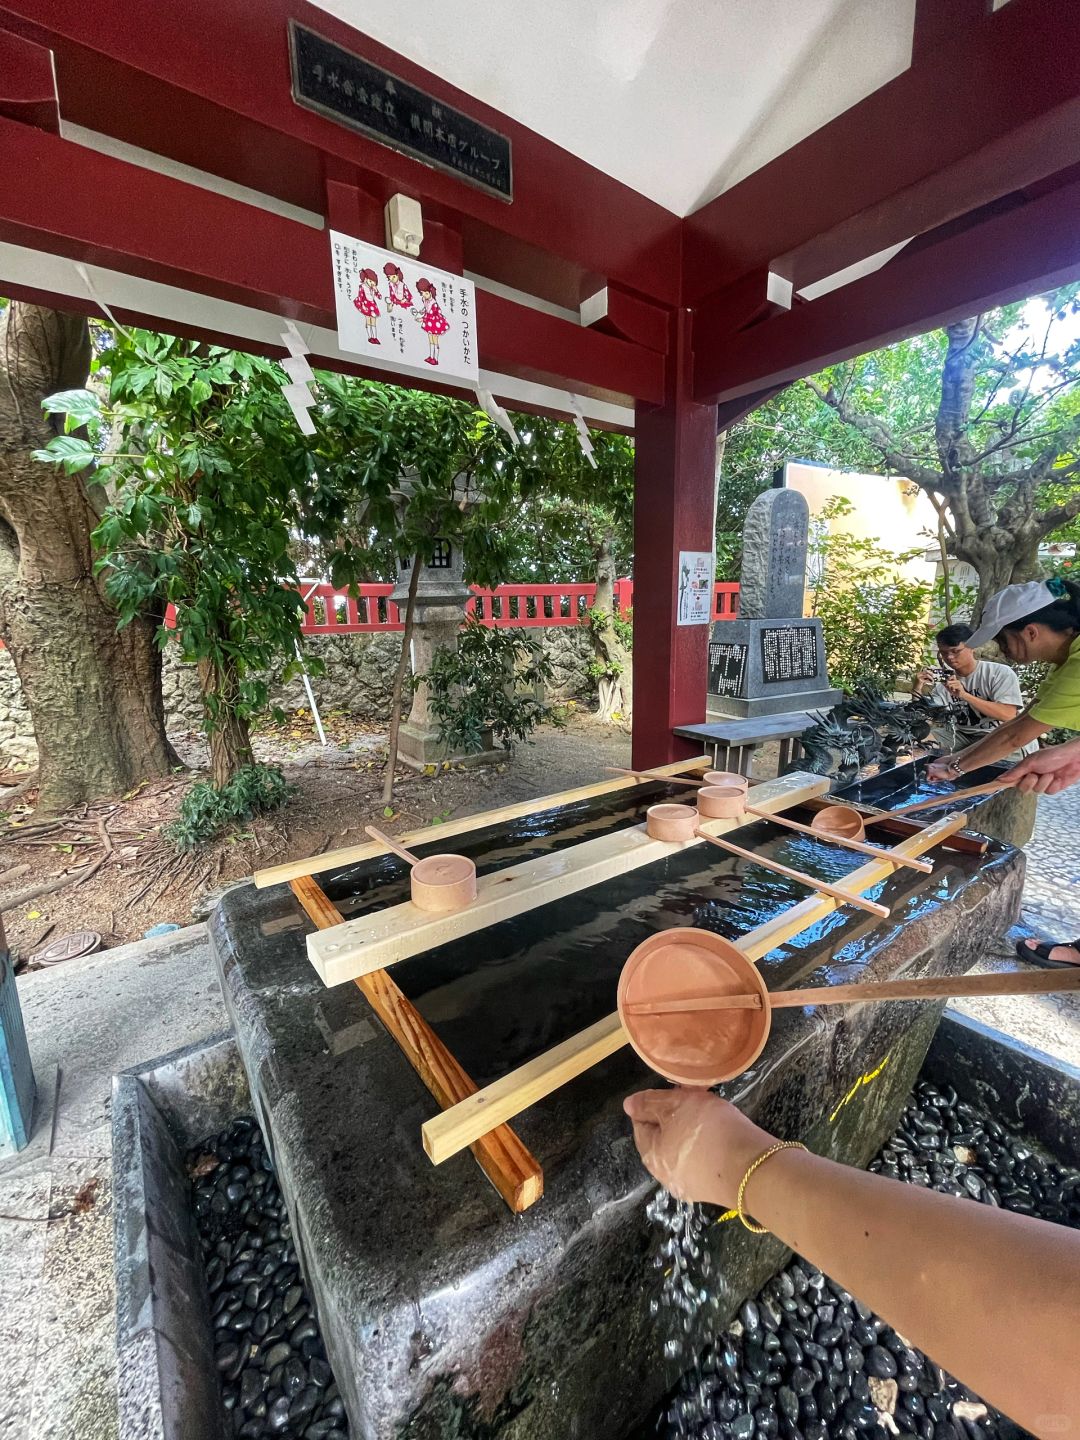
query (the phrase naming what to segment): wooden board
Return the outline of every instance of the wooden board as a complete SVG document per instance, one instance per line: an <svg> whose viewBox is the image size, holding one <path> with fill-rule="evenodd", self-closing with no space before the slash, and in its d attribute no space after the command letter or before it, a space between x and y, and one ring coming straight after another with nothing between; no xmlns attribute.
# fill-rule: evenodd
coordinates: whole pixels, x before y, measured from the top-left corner
<svg viewBox="0 0 1080 1440"><path fill-rule="evenodd" d="M644 782L626 778L602 781L483 812L434 827L429 826L395 838L404 846L423 844L539 813L543 811L631 788ZM253 877L256 888L264 888L361 862L388 853L388 847L377 842L368 841L354 846L326 852L317 856L284 863L256 871ZM710 769L713 762L706 755L655 768L655 779Z"/></svg>
<svg viewBox="0 0 1080 1440"><path fill-rule="evenodd" d="M505 1122L628 1043L628 1038L616 1012L475 1093L467 1100L428 1121L422 1128L423 1146L435 1165L442 1163L495 1125ZM834 911L838 903L826 896L809 898L734 941L743 954L755 961ZM906 856L918 856L963 827L968 817L960 812L905 839L896 848ZM845 877L845 886L864 893L896 871L896 867L885 861L872 861Z"/></svg>
<svg viewBox="0 0 1080 1440"><path fill-rule="evenodd" d="M475 1084L389 976L379 973L360 978L356 983L432 1095L444 1109L459 1103L478 1091ZM541 1198L543 1191L543 1168L510 1127L501 1124L471 1144L476 1161L514 1213L522 1212ZM289 886L312 922L321 930L341 923L341 914L311 877L298 877Z"/></svg>
<svg viewBox="0 0 1080 1440"><path fill-rule="evenodd" d="M478 878L476 901L453 914L434 914L419 909L410 901L344 923L330 930L307 936L308 957L325 985L334 986L457 939L661 859L680 850L705 843L699 836L680 843L651 840L642 825L619 830ZM754 787L749 793L758 809L783 810L826 791L829 781L822 777L794 774ZM756 821L756 816L701 821L701 830L715 836Z"/></svg>

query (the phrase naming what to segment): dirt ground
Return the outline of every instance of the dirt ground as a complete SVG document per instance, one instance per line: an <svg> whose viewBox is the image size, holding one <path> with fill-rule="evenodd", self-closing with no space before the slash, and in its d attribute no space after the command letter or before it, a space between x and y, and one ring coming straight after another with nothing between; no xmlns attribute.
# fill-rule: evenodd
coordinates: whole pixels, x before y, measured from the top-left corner
<svg viewBox="0 0 1080 1440"><path fill-rule="evenodd" d="M105 948L131 941L162 921L183 925L204 917L220 888L268 865L364 841L364 824L375 823L396 834L604 778L604 765L629 765L630 731L576 711L564 727L542 726L532 743L520 746L507 763L447 770L430 777L399 767L392 818L384 817L381 793L386 736L366 731L342 714L323 717L331 747L323 750L309 713L294 714L285 725L268 727L255 738L256 758L280 764L296 790L283 809L256 819L191 855L179 856L160 836L205 759L197 736L172 737L181 756L192 769L169 779L150 783L120 800L100 803L56 820L37 821L30 803L0 799L0 907L18 970L28 967L32 954L73 931L97 931ZM62 885L48 893L32 893L55 881Z"/></svg>

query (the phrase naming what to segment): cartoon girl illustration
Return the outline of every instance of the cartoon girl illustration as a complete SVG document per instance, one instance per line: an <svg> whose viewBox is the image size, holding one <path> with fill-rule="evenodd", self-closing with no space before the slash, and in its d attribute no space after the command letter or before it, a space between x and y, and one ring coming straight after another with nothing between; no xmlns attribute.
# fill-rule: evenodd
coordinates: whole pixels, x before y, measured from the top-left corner
<svg viewBox="0 0 1080 1440"><path fill-rule="evenodd" d="M383 271L387 284L387 303L389 312L392 313L395 306L405 310L411 309L413 301L412 294L405 282L403 274L399 267L392 262L388 262L383 266Z"/></svg>
<svg viewBox="0 0 1080 1440"><path fill-rule="evenodd" d="M377 301L382 298L378 286L378 278L374 270L367 268L360 272L358 293L353 303L364 317L369 343L377 346L381 343L377 336L377 320L381 313Z"/></svg>
<svg viewBox="0 0 1080 1440"><path fill-rule="evenodd" d="M438 364L440 337L448 331L450 327L436 300L436 289L433 283L425 277L417 281L417 289L422 305L422 319L416 309L412 313L419 320L422 330L427 334L429 342L429 353L424 362L434 366Z"/></svg>

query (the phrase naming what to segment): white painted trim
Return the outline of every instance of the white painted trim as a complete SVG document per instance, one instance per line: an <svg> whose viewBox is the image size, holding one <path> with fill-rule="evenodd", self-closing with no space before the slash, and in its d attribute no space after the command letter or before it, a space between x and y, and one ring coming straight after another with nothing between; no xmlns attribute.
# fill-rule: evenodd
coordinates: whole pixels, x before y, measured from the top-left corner
<svg viewBox="0 0 1080 1440"><path fill-rule="evenodd" d="M577 311L563 307L527 292L522 291L473 272L466 270L463 277L471 280L477 288L498 296L580 326L582 322Z"/></svg>
<svg viewBox="0 0 1080 1440"><path fill-rule="evenodd" d="M0 241L0 294L5 281L57 295L102 301L111 308L133 311L153 318L167 329L170 322L214 333L282 348L282 316L98 266L87 267L95 291L91 296L73 260ZM506 404L522 409L552 412L572 419L575 411L569 391L481 369L479 383ZM594 399L578 394L582 412L591 422L633 432L634 408ZM355 364L357 357L340 352L334 330L302 323L297 326L313 356ZM395 377L387 376L388 383L395 383Z"/></svg>
<svg viewBox="0 0 1080 1440"><path fill-rule="evenodd" d="M61 137L70 142L140 167L256 207L319 230L327 228L323 215L186 164L93 130L65 121L61 117Z"/></svg>

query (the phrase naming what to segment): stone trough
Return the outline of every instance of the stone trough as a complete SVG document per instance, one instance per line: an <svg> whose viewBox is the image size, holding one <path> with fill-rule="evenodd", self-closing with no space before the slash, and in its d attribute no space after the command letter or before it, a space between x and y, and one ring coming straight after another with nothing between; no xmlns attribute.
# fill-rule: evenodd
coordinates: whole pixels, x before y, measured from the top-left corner
<svg viewBox="0 0 1080 1440"><path fill-rule="evenodd" d="M419 1130L434 1104L353 985L325 990L305 957L307 923L288 889L231 891L214 915L212 941L256 1109L277 1167L329 1353L356 1435L368 1440L432 1440L462 1435L523 1440L575 1433L616 1440L640 1420L671 1383L648 1311L647 1178L641 1170L621 1109L624 1095L650 1081L642 1064L625 1049L519 1117L514 1127L545 1168L546 1195L525 1215L512 1216L465 1153L434 1169L420 1147ZM621 961L645 934L699 916L733 937L788 906L804 892L699 847L396 965L395 980L481 1086L609 1012ZM729 1089L746 1110L771 1128L851 1163L867 1164L893 1126L935 1030L942 1007L896 1006L785 1012L764 1059ZM1017 914L1023 856L994 843L984 857L938 851L934 876L903 872L872 892L893 910L888 922L836 913L761 962L771 989L804 982L967 971ZM639 823L645 801L670 796L659 784L475 832L454 842L486 871L621 825ZM783 1251L728 1226L710 1231L722 1315L730 1312L778 1266ZM327 878L324 889L350 917L395 901L407 882L400 861L384 857ZM764 821L740 833L744 843L835 879L855 866L814 840L782 837Z"/></svg>

